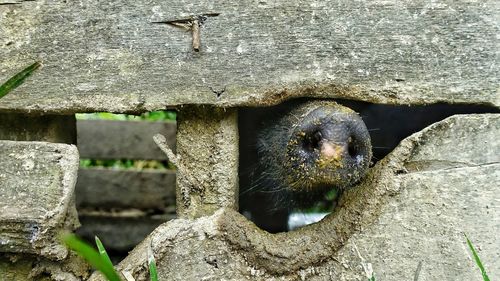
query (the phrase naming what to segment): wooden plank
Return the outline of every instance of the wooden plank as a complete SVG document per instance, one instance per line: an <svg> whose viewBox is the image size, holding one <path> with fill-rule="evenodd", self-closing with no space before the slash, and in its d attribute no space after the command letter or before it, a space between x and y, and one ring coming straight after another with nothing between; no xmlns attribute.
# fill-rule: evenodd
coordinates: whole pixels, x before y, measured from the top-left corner
<svg viewBox="0 0 500 281"><path fill-rule="evenodd" d="M111 209L115 208L158 209L164 209L170 206L175 206L175 171L168 170L164 171L151 170L147 171L116 170L100 168L80 168L76 188L76 201L78 208L88 208Z"/></svg>
<svg viewBox="0 0 500 281"><path fill-rule="evenodd" d="M73 215L74 189L79 162L77 148L72 145L37 142L0 141L0 252L21 253L35 254L54 259L66 258L67 250L59 241L58 234L62 231L73 231L78 219Z"/></svg>
<svg viewBox="0 0 500 281"><path fill-rule="evenodd" d="M77 120L77 143L81 158L106 159L141 159L162 160L166 159L165 155L157 146L152 139L153 135L160 133L166 136L169 145L175 148L176 140L176 122L123 121L96 120Z"/></svg>
<svg viewBox="0 0 500 281"><path fill-rule="evenodd" d="M121 216L101 214L97 215L82 214L79 218L82 225L76 233L89 241L93 241L96 235L100 238L108 251L114 251L127 252L131 250L159 225L171 219L175 218L175 214L167 214L155 216Z"/></svg>
<svg viewBox="0 0 500 281"><path fill-rule="evenodd" d="M405 280L414 275L419 260L424 261L423 280L475 280L481 277L467 248L463 234L474 238L486 268L491 268L491 276L500 274L500 268L495 267L500 257L498 238L500 210L498 186L500 179L500 155L493 153L500 149L500 114L483 114L472 116L454 116L433 125L407 138L386 158L378 163L358 186L345 192L342 198L342 207L322 221L288 233L272 234L262 231L234 210L229 208L219 210L214 215L192 220L173 220L157 228L117 266L117 270L126 270L139 280L148 279L148 271L143 269L148 259L147 251L154 252L161 280L202 280L205 275L213 279L250 280L283 280L303 274L305 280L345 280L367 280L366 272L359 262L363 260L373 264L378 280ZM95 274L88 280L104 280Z"/></svg>
<svg viewBox="0 0 500 281"><path fill-rule="evenodd" d="M237 113L235 109L203 108L190 106L178 114L178 125L177 178L176 185L177 192L176 205L177 215L181 218L193 218L210 215L221 208L238 209L238 168L239 150Z"/></svg>
<svg viewBox="0 0 500 281"><path fill-rule="evenodd" d="M0 113L0 139L6 140L25 141L37 141L52 142L72 144L76 143L76 120L74 115L34 115L10 113Z"/></svg>
<svg viewBox="0 0 500 281"><path fill-rule="evenodd" d="M0 80L5 80L29 62L42 59L44 67L13 93L0 100L0 111L61 112L89 112L94 111L141 112L186 104L214 104L225 107L240 105L268 105L295 96L337 97L385 103L422 104L443 101L453 103L480 103L499 106L500 63L498 54L500 6L496 0L474 1L463 0L442 2L429 0L401 1L397 0L353 1L348 0L213 1L102 1L93 0L77 3L60 0L48 1L36 0L14 5L0 5L1 45ZM151 23L155 21L173 20L208 13L219 13L216 17L209 17L201 28L201 48L198 53L193 51L191 33L172 26Z"/></svg>

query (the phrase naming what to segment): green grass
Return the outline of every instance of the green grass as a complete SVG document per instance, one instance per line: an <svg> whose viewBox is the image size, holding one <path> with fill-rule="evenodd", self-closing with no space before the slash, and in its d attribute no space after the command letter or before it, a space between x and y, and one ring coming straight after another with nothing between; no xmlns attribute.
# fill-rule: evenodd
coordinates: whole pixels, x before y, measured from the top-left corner
<svg viewBox="0 0 500 281"><path fill-rule="evenodd" d="M140 115L120 114L116 114L107 112L93 113L86 113L76 114L76 118L82 120L107 120L130 121L176 121L176 111L153 111L151 112L147 112Z"/></svg>
<svg viewBox="0 0 500 281"><path fill-rule="evenodd" d="M105 276L107 280L112 281L121 281L120 277L115 270L104 248L96 236L96 244L98 240L98 244L99 252L85 242L81 240L73 234L69 234L64 236L63 236L62 240L69 248L73 250L79 255L85 259L92 267L99 271Z"/></svg>
<svg viewBox="0 0 500 281"><path fill-rule="evenodd" d="M151 253L148 259L149 261L150 280L151 281L158 281L157 269L155 260L153 255Z"/></svg>
<svg viewBox="0 0 500 281"><path fill-rule="evenodd" d="M41 62L36 62L31 65L27 67L12 77L7 81L1 85L0 86L0 98L4 97L6 95L24 82L26 78L30 76L33 72L41 66Z"/></svg>
<svg viewBox="0 0 500 281"><path fill-rule="evenodd" d="M119 275L114 268L112 263L100 239L96 235L95 240L98 251L91 246L77 237L73 234L66 234L68 235L63 235L62 239L66 246L76 252L80 256L84 258L92 267L101 272L108 281L121 281ZM150 281L158 281L158 277L156 265L154 257L151 253L150 255L149 253L148 262L150 273Z"/></svg>
<svg viewBox="0 0 500 281"><path fill-rule="evenodd" d="M113 268L113 265L102 243L98 237L96 235L95 237L95 242L97 247L103 263L105 263L105 266L108 268Z"/></svg>
<svg viewBox="0 0 500 281"><path fill-rule="evenodd" d="M472 243L469 239L465 233L464 235L465 237L468 245L473 255L475 262L476 263L480 270L484 281L490 281L490 280L482 263Z"/></svg>

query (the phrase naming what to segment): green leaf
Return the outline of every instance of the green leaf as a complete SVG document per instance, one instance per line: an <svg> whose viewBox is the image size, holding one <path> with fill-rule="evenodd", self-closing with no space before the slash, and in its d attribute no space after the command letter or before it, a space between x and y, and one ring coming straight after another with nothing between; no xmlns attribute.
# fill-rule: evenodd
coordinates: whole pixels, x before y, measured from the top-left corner
<svg viewBox="0 0 500 281"><path fill-rule="evenodd" d="M158 281L157 270L155 260L153 256L151 254L149 258L149 262L150 280L153 281Z"/></svg>
<svg viewBox="0 0 500 281"><path fill-rule="evenodd" d="M107 264L106 267L114 268L113 267L113 265L102 243L98 237L96 235L95 237L95 241L100 255L102 260Z"/></svg>
<svg viewBox="0 0 500 281"><path fill-rule="evenodd" d="M68 247L78 253L82 257L88 261L94 268L98 270L110 281L121 281L118 275L114 269L108 257L108 262L103 258L101 254L92 247L72 234L68 234L63 236L62 240Z"/></svg>
<svg viewBox="0 0 500 281"><path fill-rule="evenodd" d="M32 74L32 72L41 66L41 62L36 62L34 63L15 75L7 81L4 84L0 85L0 98L1 98L20 85L24 82L24 80Z"/></svg>
<svg viewBox="0 0 500 281"><path fill-rule="evenodd" d="M484 267L483 267L482 263L473 246L471 241L470 241L465 233L464 233L467 243L473 255L474 259L482 274L483 280L486 281L490 281L489 277L488 277Z"/></svg>

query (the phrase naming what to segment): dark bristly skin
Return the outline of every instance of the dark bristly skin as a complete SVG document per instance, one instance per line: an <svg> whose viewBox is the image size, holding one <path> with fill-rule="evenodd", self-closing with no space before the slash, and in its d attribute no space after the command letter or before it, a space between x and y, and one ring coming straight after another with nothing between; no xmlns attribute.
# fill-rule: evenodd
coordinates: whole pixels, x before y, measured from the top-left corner
<svg viewBox="0 0 500 281"><path fill-rule="evenodd" d="M364 123L357 113L332 101L319 100L302 103L294 103L287 109L265 122L258 136L257 151L257 166L252 176L252 189L248 192L253 192L258 199L267 202L268 206L249 211L253 220L258 226L271 232L285 231L282 224L278 227L274 225L266 225L265 220L260 221L258 216L271 216L276 215L282 219L293 209L310 207L316 202L324 197L325 193L333 189L344 190L359 181L367 171L371 160L371 147L369 133Z"/></svg>

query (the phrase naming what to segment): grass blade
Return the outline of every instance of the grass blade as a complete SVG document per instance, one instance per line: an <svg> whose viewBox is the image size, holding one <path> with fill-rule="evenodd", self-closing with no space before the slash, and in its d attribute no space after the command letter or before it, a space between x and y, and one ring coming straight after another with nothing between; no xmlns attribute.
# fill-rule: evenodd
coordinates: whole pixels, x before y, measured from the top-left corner
<svg viewBox="0 0 500 281"><path fill-rule="evenodd" d="M100 255L102 260L108 265L105 266L113 268L113 265L102 243L98 237L96 235L95 237L95 241Z"/></svg>
<svg viewBox="0 0 500 281"><path fill-rule="evenodd" d="M71 249L78 253L82 257L88 261L94 268L98 270L110 281L121 281L118 275L111 264L107 262L102 258L101 254L92 247L72 234L67 235L63 236L63 242Z"/></svg>
<svg viewBox="0 0 500 281"><path fill-rule="evenodd" d="M154 260L152 260L149 265L150 273L150 280L153 281L158 281L157 271L156 266L156 264Z"/></svg>
<svg viewBox="0 0 500 281"><path fill-rule="evenodd" d="M153 256L150 256L149 261L150 280L151 281L158 281L158 278L156 265L155 260Z"/></svg>
<svg viewBox="0 0 500 281"><path fill-rule="evenodd" d="M465 237L468 245L473 255L474 259L482 274L483 280L486 281L490 281L489 277L488 277L484 267L483 267L482 263L473 246L471 241L469 239L465 233L464 235Z"/></svg>
<svg viewBox="0 0 500 281"><path fill-rule="evenodd" d="M1 98L20 85L24 82L24 80L32 74L32 72L41 66L41 62L36 62L34 63L15 75L7 81L1 85L0 86L0 98Z"/></svg>

